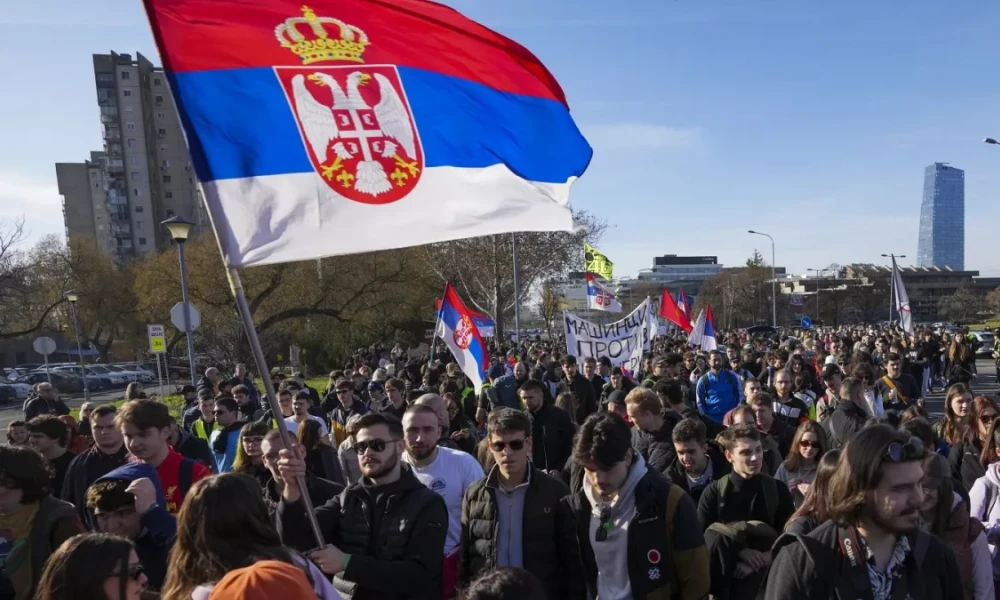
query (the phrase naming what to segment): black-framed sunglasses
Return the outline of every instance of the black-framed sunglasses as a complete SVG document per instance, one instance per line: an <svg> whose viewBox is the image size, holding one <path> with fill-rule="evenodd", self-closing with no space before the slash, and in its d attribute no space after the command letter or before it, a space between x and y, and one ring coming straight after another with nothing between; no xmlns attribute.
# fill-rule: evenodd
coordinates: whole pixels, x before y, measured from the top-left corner
<svg viewBox="0 0 1000 600"><path fill-rule="evenodd" d="M377 438L371 440L357 441L354 447L358 455L362 455L369 449L376 453L384 451L389 443L398 441L394 439L390 440L385 440Z"/></svg>
<svg viewBox="0 0 1000 600"><path fill-rule="evenodd" d="M990 425L997 417L997 415L981 415L979 418L980 422L985 425Z"/></svg>
<svg viewBox="0 0 1000 600"><path fill-rule="evenodd" d="M609 531L613 524L611 517L611 511L610 507L604 507L599 514L599 524L595 534L595 541L602 542L607 540Z"/></svg>
<svg viewBox="0 0 1000 600"><path fill-rule="evenodd" d="M899 462L923 459L925 455L925 446L919 438L912 437L907 443L894 442L890 443L885 452L885 456L895 462Z"/></svg>
<svg viewBox="0 0 1000 600"><path fill-rule="evenodd" d="M127 570L123 573L120 572L116 573L112 573L112 577L119 577L126 576L133 581L138 582L145 573L145 567L140 563L128 564Z"/></svg>
<svg viewBox="0 0 1000 600"><path fill-rule="evenodd" d="M501 452L508 446L514 451L521 451L525 446L526 440L516 439L506 443L504 442L493 442L490 446L494 452Z"/></svg>

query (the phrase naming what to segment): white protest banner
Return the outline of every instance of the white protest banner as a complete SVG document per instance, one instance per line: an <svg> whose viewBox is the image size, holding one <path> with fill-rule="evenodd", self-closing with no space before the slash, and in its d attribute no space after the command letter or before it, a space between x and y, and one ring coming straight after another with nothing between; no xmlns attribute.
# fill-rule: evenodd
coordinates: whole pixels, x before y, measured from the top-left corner
<svg viewBox="0 0 1000 600"><path fill-rule="evenodd" d="M568 353L574 355L580 360L590 357L597 359L607 357L614 366L620 366L635 375L641 364L643 352L649 350L653 338L656 334L658 325L651 301L648 297L631 313L620 321L604 324L591 323L564 310L564 322Z"/></svg>

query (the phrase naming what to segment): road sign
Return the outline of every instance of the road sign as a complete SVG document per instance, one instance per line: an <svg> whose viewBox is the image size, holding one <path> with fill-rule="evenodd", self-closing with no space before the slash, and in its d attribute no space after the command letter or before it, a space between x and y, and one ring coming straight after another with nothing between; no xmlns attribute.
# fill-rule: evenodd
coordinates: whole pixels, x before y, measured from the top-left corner
<svg viewBox="0 0 1000 600"><path fill-rule="evenodd" d="M172 324L179 330L183 332L187 331L184 315L184 302L179 302L173 306L170 312L171 320ZM200 312L193 304L189 303L191 322L191 331L195 331L200 325L201 317Z"/></svg>
<svg viewBox="0 0 1000 600"><path fill-rule="evenodd" d="M35 351L42 355L46 356L56 351L56 342L51 338L45 336L36 338L33 342L33 347Z"/></svg>
<svg viewBox="0 0 1000 600"><path fill-rule="evenodd" d="M807 330L812 328L812 322L810 318L806 316L804 316L801 320L801 326L803 329L807 329Z"/></svg>
<svg viewBox="0 0 1000 600"><path fill-rule="evenodd" d="M165 353L166 349L166 342L165 329L164 325L147 325L147 329L150 351L155 354Z"/></svg>

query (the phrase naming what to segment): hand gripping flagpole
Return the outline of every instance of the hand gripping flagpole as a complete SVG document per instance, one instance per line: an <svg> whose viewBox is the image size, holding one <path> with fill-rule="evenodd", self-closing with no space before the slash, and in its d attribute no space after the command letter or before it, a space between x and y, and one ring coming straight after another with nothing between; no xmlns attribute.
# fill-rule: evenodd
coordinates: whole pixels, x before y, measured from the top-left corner
<svg viewBox="0 0 1000 600"><path fill-rule="evenodd" d="M290 450L295 442L290 433L283 418L279 418L282 414L264 354L255 328L241 280L237 270L232 267L227 267L227 273L232 293L234 297L248 337L257 367L261 377L270 409L273 415L285 449ZM308 492L305 476L300 476L296 482L299 488L302 501L318 548L325 546L325 541L315 515L314 507Z"/></svg>

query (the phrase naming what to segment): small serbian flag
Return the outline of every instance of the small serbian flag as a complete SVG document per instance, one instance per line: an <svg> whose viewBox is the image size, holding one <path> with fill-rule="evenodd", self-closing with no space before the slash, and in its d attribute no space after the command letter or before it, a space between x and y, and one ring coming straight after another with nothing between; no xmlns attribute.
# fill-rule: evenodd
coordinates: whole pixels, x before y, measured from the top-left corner
<svg viewBox="0 0 1000 600"><path fill-rule="evenodd" d="M683 288L681 288L678 294L677 299L677 303L680 308L688 320L691 321L693 315L691 306L690 301L685 292Z"/></svg>
<svg viewBox="0 0 1000 600"><path fill-rule="evenodd" d="M615 313L622 312L622 307L614 294L598 283L592 274L588 272L586 275L587 289L587 304L589 309Z"/></svg>
<svg viewBox="0 0 1000 600"><path fill-rule="evenodd" d="M444 341L463 371L473 384L477 394L481 392L483 384L486 380L487 372L490 363L486 346L473 320L472 316L453 287L448 283L445 290L438 314L438 335Z"/></svg>
<svg viewBox="0 0 1000 600"><path fill-rule="evenodd" d="M573 231L569 189L587 167L593 152L572 119L561 87L542 63L524 47L443 5L423 0L317 0L306 5L288 0L143 0L185 132L195 170L227 265L235 268L397 248L514 231ZM167 93L167 82L153 81L154 93Z"/></svg>

